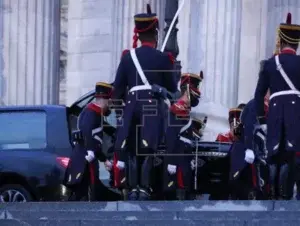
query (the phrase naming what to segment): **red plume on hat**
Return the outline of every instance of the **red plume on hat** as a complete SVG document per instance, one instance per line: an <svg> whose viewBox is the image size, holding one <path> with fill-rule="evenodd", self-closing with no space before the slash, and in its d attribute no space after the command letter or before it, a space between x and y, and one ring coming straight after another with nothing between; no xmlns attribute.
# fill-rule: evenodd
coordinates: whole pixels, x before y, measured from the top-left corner
<svg viewBox="0 0 300 226"><path fill-rule="evenodd" d="M152 12L150 4L147 4L147 14L151 14Z"/></svg>
<svg viewBox="0 0 300 226"><path fill-rule="evenodd" d="M292 18L292 17L291 13L288 13L286 19L286 24L291 24Z"/></svg>
<svg viewBox="0 0 300 226"><path fill-rule="evenodd" d="M203 80L204 76L203 71L200 71L200 79Z"/></svg>

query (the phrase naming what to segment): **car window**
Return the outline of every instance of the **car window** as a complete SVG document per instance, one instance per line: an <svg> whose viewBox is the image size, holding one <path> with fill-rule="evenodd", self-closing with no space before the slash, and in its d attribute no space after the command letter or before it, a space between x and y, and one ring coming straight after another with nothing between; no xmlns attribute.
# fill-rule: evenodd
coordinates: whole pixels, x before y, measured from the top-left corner
<svg viewBox="0 0 300 226"><path fill-rule="evenodd" d="M86 98L77 104L78 107L83 108L89 104L90 102L94 100L94 96L93 95L91 96L87 98Z"/></svg>
<svg viewBox="0 0 300 226"><path fill-rule="evenodd" d="M0 113L0 123L1 127L0 134L0 150L21 149L41 149L47 147L46 130L46 116L45 112L18 112L4 112Z"/></svg>

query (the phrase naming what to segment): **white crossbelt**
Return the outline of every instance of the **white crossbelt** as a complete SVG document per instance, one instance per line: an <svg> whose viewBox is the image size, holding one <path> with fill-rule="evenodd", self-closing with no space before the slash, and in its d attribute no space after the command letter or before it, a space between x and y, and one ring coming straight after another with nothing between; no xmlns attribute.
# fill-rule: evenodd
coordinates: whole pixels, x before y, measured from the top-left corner
<svg viewBox="0 0 300 226"><path fill-rule="evenodd" d="M130 52L131 57L139 75L141 79L144 84L145 85L140 85L132 87L129 91L130 92L145 90L152 90L152 88L145 75L143 71L136 55L135 49L131 49ZM171 104L169 99L164 99L164 102L170 107Z"/></svg>
<svg viewBox="0 0 300 226"><path fill-rule="evenodd" d="M283 78L287 84L289 86L290 90L286 90L273 93L270 97L269 99L271 100L273 98L278 96L289 95L300 95L300 91L296 89L296 88L292 82L287 75L282 66L279 60L279 55L277 55L275 56L275 60L277 68L277 69L280 73Z"/></svg>
<svg viewBox="0 0 300 226"><path fill-rule="evenodd" d="M184 137L182 136L180 136L180 140L184 142L185 143L189 144L193 144L192 140Z"/></svg>
<svg viewBox="0 0 300 226"><path fill-rule="evenodd" d="M180 134L184 132L190 127L192 123L192 119L190 118L187 124L181 128L180 133Z"/></svg>

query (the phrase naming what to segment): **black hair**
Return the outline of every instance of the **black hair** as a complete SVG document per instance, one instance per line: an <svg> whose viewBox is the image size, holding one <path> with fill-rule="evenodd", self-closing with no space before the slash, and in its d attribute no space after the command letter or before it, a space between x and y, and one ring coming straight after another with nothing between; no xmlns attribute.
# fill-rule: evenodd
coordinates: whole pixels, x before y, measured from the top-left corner
<svg viewBox="0 0 300 226"><path fill-rule="evenodd" d="M156 29L155 30L153 29L151 30L150 30L146 32L139 33L138 36L139 40L143 42L152 42L157 40L157 37L158 33Z"/></svg>
<svg viewBox="0 0 300 226"><path fill-rule="evenodd" d="M241 103L237 106L238 109L242 109L247 105L245 103Z"/></svg>
<svg viewBox="0 0 300 226"><path fill-rule="evenodd" d="M293 44L289 43L282 39L280 39L280 42L281 48L285 47L289 47L295 50L299 49L298 48L299 43L295 44Z"/></svg>

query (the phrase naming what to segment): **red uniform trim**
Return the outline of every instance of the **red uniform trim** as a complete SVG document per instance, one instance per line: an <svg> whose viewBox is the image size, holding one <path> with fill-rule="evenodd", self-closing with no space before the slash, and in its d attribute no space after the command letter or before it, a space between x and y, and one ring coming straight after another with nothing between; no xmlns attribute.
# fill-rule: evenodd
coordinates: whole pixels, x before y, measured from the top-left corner
<svg viewBox="0 0 300 226"><path fill-rule="evenodd" d="M126 54L130 52L128 51L130 50L127 49L123 50L121 57L122 57Z"/></svg>
<svg viewBox="0 0 300 226"><path fill-rule="evenodd" d="M179 101L175 103L170 107L170 111L176 115L177 116L181 116L185 117L189 115L190 111L190 110L187 106L185 102L183 100L179 100Z"/></svg>
<svg viewBox="0 0 300 226"><path fill-rule="evenodd" d="M220 133L220 135L219 133L216 139L217 142L228 142L232 143L234 141L233 134L232 136L231 132L228 132L224 134Z"/></svg>
<svg viewBox="0 0 300 226"><path fill-rule="evenodd" d="M264 105L265 117L267 117L269 109L269 105L265 103Z"/></svg>
<svg viewBox="0 0 300 226"><path fill-rule="evenodd" d="M175 58L172 54L171 52L167 52L167 54L172 64L176 63L175 62Z"/></svg>
<svg viewBox="0 0 300 226"><path fill-rule="evenodd" d="M183 173L181 168L179 167L178 166L176 175L177 177L177 187L183 189L184 187Z"/></svg>
<svg viewBox="0 0 300 226"><path fill-rule="evenodd" d="M289 48L285 48L281 50L280 54L291 54L296 55L296 51L293 49Z"/></svg>
<svg viewBox="0 0 300 226"><path fill-rule="evenodd" d="M93 111L102 116L106 114L104 113L106 113L107 109L103 109L95 104L94 103L90 103L87 107L89 109Z"/></svg>
<svg viewBox="0 0 300 226"><path fill-rule="evenodd" d="M118 167L116 166L118 161L118 158L117 153L114 153L113 158L113 165L114 181L114 186L115 188L119 188L120 186L120 171Z"/></svg>
<svg viewBox="0 0 300 226"><path fill-rule="evenodd" d="M89 167L90 177L90 181L93 186L95 183L95 176L94 167L94 163L89 163Z"/></svg>
<svg viewBox="0 0 300 226"><path fill-rule="evenodd" d="M254 188L258 187L257 186L257 182L256 171L254 164L249 165L251 166L252 176L252 183Z"/></svg>
<svg viewBox="0 0 300 226"><path fill-rule="evenodd" d="M299 157L300 157L300 152L296 152L296 156Z"/></svg>

